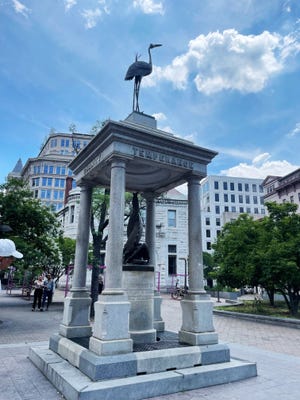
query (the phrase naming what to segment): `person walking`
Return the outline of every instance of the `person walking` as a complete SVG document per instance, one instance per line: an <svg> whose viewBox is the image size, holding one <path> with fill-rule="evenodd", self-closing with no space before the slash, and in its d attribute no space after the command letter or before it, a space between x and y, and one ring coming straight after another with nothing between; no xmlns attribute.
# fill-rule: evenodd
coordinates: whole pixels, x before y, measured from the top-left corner
<svg viewBox="0 0 300 400"><path fill-rule="evenodd" d="M43 311L42 306L42 300L44 284L43 283L43 277L41 276L39 276L37 280L34 281L34 297L32 307L32 311L36 311L35 310L37 304L39 311Z"/></svg>
<svg viewBox="0 0 300 400"><path fill-rule="evenodd" d="M54 291L54 282L51 275L49 273L46 277L46 279L43 284L44 285L44 289L42 305L42 309L44 309L46 302L47 299L47 304L46 309L47 311L50 305L51 305Z"/></svg>
<svg viewBox="0 0 300 400"><path fill-rule="evenodd" d="M0 270L4 270L9 267L14 260L15 258L19 259L23 258L23 254L16 250L16 248L15 244L12 240L8 239L0 239Z"/></svg>

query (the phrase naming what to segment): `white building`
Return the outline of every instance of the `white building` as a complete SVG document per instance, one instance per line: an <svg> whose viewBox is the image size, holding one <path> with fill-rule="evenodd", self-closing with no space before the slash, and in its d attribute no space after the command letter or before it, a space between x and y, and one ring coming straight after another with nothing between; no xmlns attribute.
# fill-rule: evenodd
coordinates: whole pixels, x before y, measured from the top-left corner
<svg viewBox="0 0 300 400"><path fill-rule="evenodd" d="M60 210L64 205L64 201L66 185L66 177L72 176L72 172L68 167L69 162L74 158L75 154L87 145L93 136L93 135L74 133L50 133L41 149L37 157L28 159L21 172L20 176L29 184L29 188L33 191L34 197L40 199L43 204L52 207L56 211Z"/></svg>
<svg viewBox="0 0 300 400"><path fill-rule="evenodd" d="M205 177L201 182L201 207L202 241L203 251L211 252L212 246L221 230L224 224L238 218L241 213L247 213L251 215L256 219L264 217L266 213L264 202L262 179L242 178L223 176L217 176L213 175Z"/></svg>
<svg viewBox="0 0 300 400"><path fill-rule="evenodd" d="M278 176L267 176L263 182L264 194L264 202L270 202L283 203L288 202L297 204L298 208L297 212L300 213L300 168L282 177Z"/></svg>

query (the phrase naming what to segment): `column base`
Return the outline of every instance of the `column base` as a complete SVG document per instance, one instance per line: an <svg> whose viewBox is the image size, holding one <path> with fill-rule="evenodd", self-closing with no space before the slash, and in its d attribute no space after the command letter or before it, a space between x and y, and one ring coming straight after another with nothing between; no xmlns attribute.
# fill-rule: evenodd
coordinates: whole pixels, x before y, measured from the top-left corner
<svg viewBox="0 0 300 400"><path fill-rule="evenodd" d="M148 330L142 331L143 330L135 331L130 331L130 336L134 343L152 343L156 342L156 330L154 329L150 329L152 330Z"/></svg>
<svg viewBox="0 0 300 400"><path fill-rule="evenodd" d="M178 333L179 341L180 343L184 343L189 344L194 346L203 345L208 345L217 344L218 342L218 334L215 332L196 333L180 330Z"/></svg>
<svg viewBox="0 0 300 400"><path fill-rule="evenodd" d="M198 294L192 293L194 294L189 294L181 301L182 315L182 326L179 332L179 340L181 342L193 345L197 345L218 344L218 336L213 325L213 303L210 298L210 296L205 293Z"/></svg>
<svg viewBox="0 0 300 400"><path fill-rule="evenodd" d="M89 346L89 350L90 350L99 355L106 356L121 354L131 353L133 350L133 343L132 339L112 340L108 340L106 341L98 339L94 337L90 338Z"/></svg>
<svg viewBox="0 0 300 400"><path fill-rule="evenodd" d="M87 291L81 289L75 290L71 291L69 296L65 298L64 305L63 319L61 324L59 328L59 333L63 336L68 338L83 337L89 337L92 333L92 329L89 323L89 309L91 300Z"/></svg>
<svg viewBox="0 0 300 400"><path fill-rule="evenodd" d="M99 355L106 355L119 354L131 352L133 347L132 340L129 333L129 315L130 305L127 296L124 292L112 292L104 291L97 302L94 304L95 310L95 320L94 324L93 335L90 339L89 349Z"/></svg>

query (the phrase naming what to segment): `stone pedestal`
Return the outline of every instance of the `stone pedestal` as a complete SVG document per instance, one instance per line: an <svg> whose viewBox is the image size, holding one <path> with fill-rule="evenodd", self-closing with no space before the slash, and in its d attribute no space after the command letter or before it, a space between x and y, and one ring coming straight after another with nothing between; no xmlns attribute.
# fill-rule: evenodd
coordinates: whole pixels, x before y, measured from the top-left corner
<svg viewBox="0 0 300 400"><path fill-rule="evenodd" d="M209 345L218 343L218 336L214 329L213 322L213 303L210 299L210 295L204 294L202 295L188 295L181 301L182 315L182 326L179 332L179 341L182 343L187 343L195 346L200 345Z"/></svg>
<svg viewBox="0 0 300 400"><path fill-rule="evenodd" d="M111 293L107 292L103 295L99 296L99 300L94 304L95 310L95 323L93 333L93 337L90 338L89 349L99 355L110 355L127 353L132 352L133 344L128 331L128 324L130 305L126 294L120 291L120 292Z"/></svg>
<svg viewBox="0 0 300 400"><path fill-rule="evenodd" d="M83 337L87 337L91 336L92 330L88 318L89 313L89 309L91 301L89 294L86 290L77 290L73 289L65 300L64 304L64 308L63 319L59 329L59 333L63 336L68 338Z"/></svg>
<svg viewBox="0 0 300 400"><path fill-rule="evenodd" d="M131 306L129 317L129 331L131 337L135 343L150 343L156 341L156 331L153 327L153 316L154 304L153 300L154 284L154 267L147 265L140 265L128 264L123 266L123 284L128 296Z"/></svg>

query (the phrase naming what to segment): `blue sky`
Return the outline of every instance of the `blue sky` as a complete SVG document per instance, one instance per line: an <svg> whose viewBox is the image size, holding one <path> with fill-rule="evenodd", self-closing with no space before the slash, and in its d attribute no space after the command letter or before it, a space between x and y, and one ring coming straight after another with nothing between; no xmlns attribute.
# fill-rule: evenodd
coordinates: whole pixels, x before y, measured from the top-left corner
<svg viewBox="0 0 300 400"><path fill-rule="evenodd" d="M0 184L14 167L20 156L24 164L28 158L37 156L41 145L51 129L67 133L71 124L75 124L78 132L88 133L96 122L107 119L124 120L132 110L133 82L124 80L127 69L139 53L141 60L148 60L147 50L149 43L162 43L163 47L152 49L153 73L142 81L140 93L140 110L157 118L159 128L188 139L199 145L220 152L208 167L208 173L247 177L264 177L268 175L284 175L300 167L300 0L67 0L0 0Z"/></svg>

